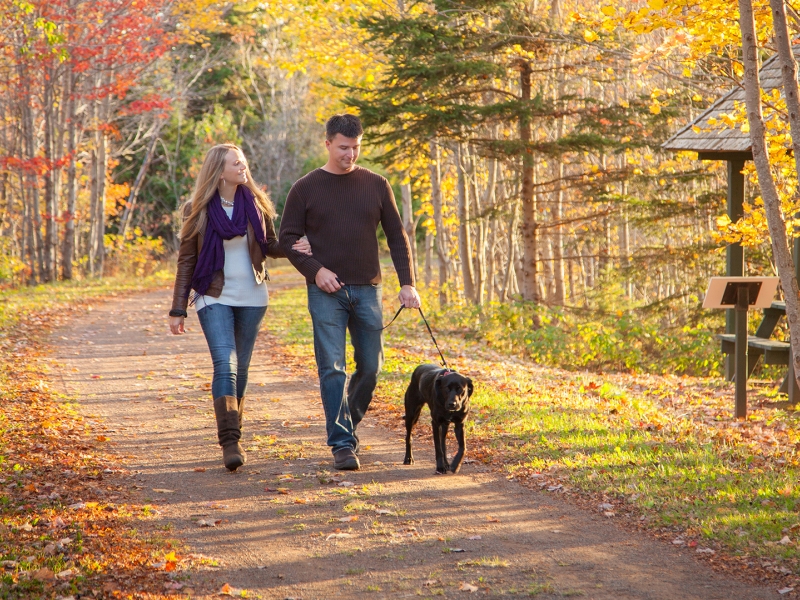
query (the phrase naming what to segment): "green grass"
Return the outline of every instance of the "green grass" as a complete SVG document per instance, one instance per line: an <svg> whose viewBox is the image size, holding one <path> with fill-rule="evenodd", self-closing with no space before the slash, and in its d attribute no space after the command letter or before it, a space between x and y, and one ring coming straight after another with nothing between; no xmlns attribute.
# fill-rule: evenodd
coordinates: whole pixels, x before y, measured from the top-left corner
<svg viewBox="0 0 800 600"><path fill-rule="evenodd" d="M752 408L750 420L738 424L730 418L730 385L715 380L651 376L599 375L541 367L489 349L456 333L438 331L436 321L431 324L451 366L474 376L476 384L471 421L468 426L469 457L504 466L510 475L531 482L563 483L569 490L608 500L617 518L627 512L651 528L682 535L700 547L720 545L730 553L748 558L768 557L794 569L799 554L794 537L800 538L800 470L794 448L800 419L794 411ZM418 316L405 312L386 333L386 362L375 396L385 409L402 410L402 397L412 370L421 362L438 362L435 350ZM287 351L313 366L311 326L305 303L305 291L303 287L276 293L271 302L266 327L280 338ZM756 443L754 432L778 425L782 431L781 445ZM392 315L397 306L391 282L385 286L384 315ZM787 545L775 544L787 533L793 542ZM716 411L710 418L703 411Z"/></svg>
<svg viewBox="0 0 800 600"><path fill-rule="evenodd" d="M34 320L40 318L38 314L48 310L71 307L102 296L139 292L146 289L169 284L174 280L174 273L167 270L161 270L146 278L126 276L58 282L27 287L0 289L0 334L7 332L18 324L21 317L26 316Z"/></svg>

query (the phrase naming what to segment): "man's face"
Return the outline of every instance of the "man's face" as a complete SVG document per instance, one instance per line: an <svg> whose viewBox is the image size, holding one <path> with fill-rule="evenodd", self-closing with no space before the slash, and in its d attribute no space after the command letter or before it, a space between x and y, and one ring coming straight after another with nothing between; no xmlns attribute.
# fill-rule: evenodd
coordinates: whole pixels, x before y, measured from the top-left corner
<svg viewBox="0 0 800 600"><path fill-rule="evenodd" d="M326 140L326 147L328 151L330 162L343 172L350 172L354 167L359 154L361 142L361 137L355 138L349 138L337 133L332 140Z"/></svg>

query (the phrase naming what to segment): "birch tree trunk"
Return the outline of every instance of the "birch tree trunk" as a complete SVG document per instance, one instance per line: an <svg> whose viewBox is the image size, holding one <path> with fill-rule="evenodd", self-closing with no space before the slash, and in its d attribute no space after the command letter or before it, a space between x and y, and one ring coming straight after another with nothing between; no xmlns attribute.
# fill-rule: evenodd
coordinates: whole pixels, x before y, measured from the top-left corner
<svg viewBox="0 0 800 600"><path fill-rule="evenodd" d="M782 213L779 195L770 168L761 103L761 88L758 70L757 45L752 0L739 0L740 18L743 51L745 96L753 158L767 218L775 262L785 297L794 364L795 379L800 371L800 306L798 299L798 286L786 231L786 224ZM790 47L785 57L788 35L785 40L777 40L781 56L784 81L789 77L793 78L786 88L787 103L792 121L792 136L795 146L800 140L800 134L794 121L798 118L796 67ZM783 16L783 34L786 35L785 16L781 2L780 12ZM794 93L794 108L788 104L791 89ZM773 14L777 12L773 1ZM776 33L779 28L776 22Z"/></svg>
<svg viewBox="0 0 800 600"><path fill-rule="evenodd" d="M56 250L57 246L56 225L56 200L54 158L55 149L54 130L54 92L53 88L54 80L53 73L50 68L45 68L42 76L43 88L43 103L44 153L48 169L44 175L45 230L43 251L44 259L43 281L48 282L53 281L56 276Z"/></svg>
<svg viewBox="0 0 800 600"><path fill-rule="evenodd" d="M439 301L442 306L447 305L447 296L445 288L447 282L449 270L449 246L444 224L441 189L441 152L437 142L430 142L430 148L431 164L430 164L431 198L433 208L436 231L436 249L439 266Z"/></svg>
<svg viewBox="0 0 800 600"><path fill-rule="evenodd" d="M785 97L789 116L792 143L797 173L800 174L800 99L798 91L797 64L794 56L788 27L784 0L769 0L773 13L773 24L775 31L775 38L781 66ZM779 274L786 299L786 307L790 330L795 379L800 386L800 304L798 300L798 286L794 262L788 247L788 241L784 239L781 247L786 256L779 262L777 250L774 255L779 266ZM786 229L782 217L779 200L775 199L777 203L775 211L780 217L781 231L785 239ZM744 3L750 4L750 20L747 27L755 27L752 23L752 0L740 0L740 5ZM753 129L751 122L751 140L753 140L753 153L755 162L755 145ZM761 162L768 162L765 144ZM742 21L743 45L745 37L744 15L742 12ZM759 95L760 87L756 70L755 86ZM755 97L758 102L758 114L760 117L760 95ZM748 120L753 120L750 116L751 109L748 103ZM759 185L761 182L761 171L758 171ZM773 245L778 243L773 236ZM755 46L756 38L752 40Z"/></svg>
<svg viewBox="0 0 800 600"><path fill-rule="evenodd" d="M402 183L401 188L402 218L403 226L408 237L411 253L411 262L416 282L417 274L417 265L416 228L416 222L414 218L413 211L411 189L410 183Z"/></svg>
<svg viewBox="0 0 800 600"><path fill-rule="evenodd" d="M475 303L474 275L472 257L472 243L470 225L470 197L467 182L467 160L464 144L459 143L456 147L457 187L458 193L459 241L459 254L462 270L462 277L465 297L471 302Z"/></svg>
<svg viewBox="0 0 800 600"><path fill-rule="evenodd" d="M75 255L75 216L77 196L76 150L77 146L76 134L77 130L76 122L77 118L75 106L76 75L70 66L67 73L66 82L65 100L67 107L67 133L66 148L68 164L67 169L67 204L64 216L64 229L62 245L62 256L61 260L62 278L70 281L73 277L73 262Z"/></svg>
<svg viewBox="0 0 800 600"><path fill-rule="evenodd" d="M128 200L120 220L119 232L120 236L120 243L124 243L124 239L134 211L139 193L143 184L144 179L155 152L156 144L160 136L161 125L159 124L154 127L153 134L148 144L142 164L138 172L130 191ZM412 258L414 248L412 246Z"/></svg>

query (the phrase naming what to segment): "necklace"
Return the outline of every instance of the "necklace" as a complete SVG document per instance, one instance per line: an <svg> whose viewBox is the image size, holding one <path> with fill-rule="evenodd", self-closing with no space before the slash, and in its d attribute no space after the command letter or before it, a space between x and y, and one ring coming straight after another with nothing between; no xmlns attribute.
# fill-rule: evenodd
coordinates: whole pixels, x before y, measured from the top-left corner
<svg viewBox="0 0 800 600"><path fill-rule="evenodd" d="M226 200L224 197L223 199L220 195L220 199L223 206L229 207L233 207L234 205L234 201L232 200Z"/></svg>

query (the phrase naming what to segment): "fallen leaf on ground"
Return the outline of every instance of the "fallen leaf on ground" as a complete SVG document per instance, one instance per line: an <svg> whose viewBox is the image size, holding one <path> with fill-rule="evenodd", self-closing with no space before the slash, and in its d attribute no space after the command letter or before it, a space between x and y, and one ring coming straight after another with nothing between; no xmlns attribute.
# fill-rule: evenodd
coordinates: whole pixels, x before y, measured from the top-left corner
<svg viewBox="0 0 800 600"><path fill-rule="evenodd" d="M217 523L221 522L217 520L207 520L201 519L197 521L197 525L200 527L216 527Z"/></svg>
<svg viewBox="0 0 800 600"><path fill-rule="evenodd" d="M55 573L47 568L40 568L32 574L33 578L40 581L53 581L55 578Z"/></svg>
<svg viewBox="0 0 800 600"><path fill-rule="evenodd" d="M792 587L785 587L776 591L778 593L782 595L783 595L793 591L795 589Z"/></svg>
<svg viewBox="0 0 800 600"><path fill-rule="evenodd" d="M432 580L426 580L423 584L424 587L430 587L436 584L438 582L435 580L430 579Z"/></svg>
<svg viewBox="0 0 800 600"><path fill-rule="evenodd" d="M357 515L353 515L351 516L343 517L338 519L338 521L343 522L351 522L359 520Z"/></svg>
<svg viewBox="0 0 800 600"><path fill-rule="evenodd" d="M460 548L448 548L444 551L452 553L456 553L465 552L465 550Z"/></svg>
<svg viewBox="0 0 800 600"><path fill-rule="evenodd" d="M480 535L475 535L467 538L469 540L480 540L482 539Z"/></svg>
<svg viewBox="0 0 800 600"><path fill-rule="evenodd" d="M710 548L697 548L695 553L708 554L715 554L714 550Z"/></svg>
<svg viewBox="0 0 800 600"><path fill-rule="evenodd" d="M158 488L154 488L153 491L157 493L165 493L163 494L174 493L175 491L176 490Z"/></svg>
<svg viewBox="0 0 800 600"><path fill-rule="evenodd" d="M501 521L498 518L489 516L487 519L488 522L498 523Z"/></svg>
<svg viewBox="0 0 800 600"><path fill-rule="evenodd" d="M474 592L478 591L478 587L465 582L464 581L459 589L461 591Z"/></svg>
<svg viewBox="0 0 800 600"><path fill-rule="evenodd" d="M326 537L326 541L333 539L344 539L353 537L351 534L347 533L331 533Z"/></svg>
<svg viewBox="0 0 800 600"><path fill-rule="evenodd" d="M393 511L386 509L376 509L376 514L381 515L386 515L395 516L397 513Z"/></svg>
<svg viewBox="0 0 800 600"><path fill-rule="evenodd" d="M206 470L206 468L202 467L197 467L193 469L195 473L196 472L205 472ZM175 588L178 589L180 588Z"/></svg>
<svg viewBox="0 0 800 600"><path fill-rule="evenodd" d="M242 595L243 590L233 587L226 583L222 587L218 593L218 595L228 595L226 596Z"/></svg>
<svg viewBox="0 0 800 600"><path fill-rule="evenodd" d="M355 484L353 482L347 481L343 481L338 484L338 485L342 487L353 487Z"/></svg>

